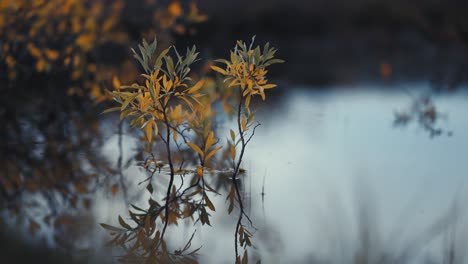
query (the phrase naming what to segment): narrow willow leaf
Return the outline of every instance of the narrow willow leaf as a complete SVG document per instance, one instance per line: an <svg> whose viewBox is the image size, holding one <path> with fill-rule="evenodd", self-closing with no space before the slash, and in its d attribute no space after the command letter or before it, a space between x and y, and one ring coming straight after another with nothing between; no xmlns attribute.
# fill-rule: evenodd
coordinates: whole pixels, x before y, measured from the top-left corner
<svg viewBox="0 0 468 264"><path fill-rule="evenodd" d="M170 50L172 48L170 47L166 49L161 52L155 62L154 66L154 70L157 70L161 68L162 64L162 60Z"/></svg>
<svg viewBox="0 0 468 264"><path fill-rule="evenodd" d="M118 216L118 220L121 226L127 229L132 229L131 226L130 226L124 221L120 215Z"/></svg>
<svg viewBox="0 0 468 264"><path fill-rule="evenodd" d="M119 89L121 85L119 80L115 75L112 80L112 83L115 89Z"/></svg>
<svg viewBox="0 0 468 264"><path fill-rule="evenodd" d="M286 61L279 59L272 59L268 61L264 64L265 68L266 66L270 66L270 65L279 63L283 63Z"/></svg>
<svg viewBox="0 0 468 264"><path fill-rule="evenodd" d="M205 80L201 80L197 82L193 87L188 90L188 93L192 94L196 92L197 91L202 88L204 81Z"/></svg>
<svg viewBox="0 0 468 264"><path fill-rule="evenodd" d="M147 186L147 188L146 188L150 193L151 195L153 192L153 187L151 181Z"/></svg>
<svg viewBox="0 0 468 264"><path fill-rule="evenodd" d="M245 132L247 129L246 120L245 115L242 115L241 124L242 128L242 132L243 131Z"/></svg>
<svg viewBox="0 0 468 264"><path fill-rule="evenodd" d="M251 99L251 95L248 95L246 98L245 105L248 110L249 108L249 107Z"/></svg>
<svg viewBox="0 0 468 264"><path fill-rule="evenodd" d="M106 229L110 231L118 232L122 232L127 230L117 227L111 226L107 224L103 223L100 223L101 226Z"/></svg>
<svg viewBox="0 0 468 264"><path fill-rule="evenodd" d="M124 102L121 107L121 110L124 110L135 98L138 94L134 94L136 95L132 95L127 98Z"/></svg>
<svg viewBox="0 0 468 264"><path fill-rule="evenodd" d="M153 131L153 127L151 122L149 122L146 126L146 127L145 131L148 142L152 143Z"/></svg>
<svg viewBox="0 0 468 264"><path fill-rule="evenodd" d="M232 87L240 84L240 83L237 79L233 79L235 80L232 80L230 84L229 83L228 87Z"/></svg>
<svg viewBox="0 0 468 264"><path fill-rule="evenodd" d="M230 145L230 149L231 157L232 160L235 160L236 154L236 149L234 145Z"/></svg>
<svg viewBox="0 0 468 264"><path fill-rule="evenodd" d="M222 146L220 146L214 149L208 154L207 155L205 159L205 162L209 160L214 154L222 148Z"/></svg>
<svg viewBox="0 0 468 264"><path fill-rule="evenodd" d="M121 107L113 107L108 109L107 109L102 112L101 114L109 113L111 112L120 111L121 109Z"/></svg>
<svg viewBox="0 0 468 264"><path fill-rule="evenodd" d="M208 136L206 140L205 147L204 152L205 150L205 154L211 146L216 142L216 139L214 137L214 133L215 132L211 131Z"/></svg>
<svg viewBox="0 0 468 264"><path fill-rule="evenodd" d="M278 85L272 84L267 84L261 87L264 89L269 89L274 88Z"/></svg>
<svg viewBox="0 0 468 264"><path fill-rule="evenodd" d="M172 58L169 56L165 56L164 58L166 62L166 66L168 71L169 76L172 77L174 72L174 64Z"/></svg>
<svg viewBox="0 0 468 264"><path fill-rule="evenodd" d="M203 158L204 156L204 154L202 150L195 144L191 142L187 142L187 145L195 151L199 153Z"/></svg>
<svg viewBox="0 0 468 264"><path fill-rule="evenodd" d="M248 254L247 250L246 250L242 259L242 264L248 264Z"/></svg>
<svg viewBox="0 0 468 264"><path fill-rule="evenodd" d="M211 69L220 73L224 75L228 75L228 72L227 71L222 69L222 68L215 66L211 66Z"/></svg>
<svg viewBox="0 0 468 264"><path fill-rule="evenodd" d="M251 123L254 119L255 115L256 114L252 113L248 116L247 120L247 124Z"/></svg>
<svg viewBox="0 0 468 264"><path fill-rule="evenodd" d="M231 139L234 143L235 141L235 133L231 128L230 133Z"/></svg>
<svg viewBox="0 0 468 264"><path fill-rule="evenodd" d="M122 111L120 115L120 121L121 121L133 112L132 109L127 109L123 111Z"/></svg>
<svg viewBox="0 0 468 264"><path fill-rule="evenodd" d="M206 194L205 192L204 195L205 201L209 209L212 209L210 210L215 211L215 208L213 204Z"/></svg>
<svg viewBox="0 0 468 264"><path fill-rule="evenodd" d="M177 97L180 99L181 99L186 102L186 103L190 108L193 112L194 108L193 105L186 97L182 96Z"/></svg>
<svg viewBox="0 0 468 264"><path fill-rule="evenodd" d="M153 120L151 120L151 122L153 126L153 135L158 135L159 132L157 123Z"/></svg>

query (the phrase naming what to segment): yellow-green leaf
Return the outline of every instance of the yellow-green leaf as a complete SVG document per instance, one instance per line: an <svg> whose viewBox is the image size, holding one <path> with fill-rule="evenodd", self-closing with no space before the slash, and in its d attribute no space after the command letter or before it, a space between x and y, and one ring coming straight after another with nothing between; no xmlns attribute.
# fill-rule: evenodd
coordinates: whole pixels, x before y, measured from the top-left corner
<svg viewBox="0 0 468 264"><path fill-rule="evenodd" d="M235 142L235 133L231 128L230 133L230 135L233 142Z"/></svg>
<svg viewBox="0 0 468 264"><path fill-rule="evenodd" d="M108 109L107 109L102 112L101 114L103 114L111 112L119 111L122 109L119 107L113 107Z"/></svg>

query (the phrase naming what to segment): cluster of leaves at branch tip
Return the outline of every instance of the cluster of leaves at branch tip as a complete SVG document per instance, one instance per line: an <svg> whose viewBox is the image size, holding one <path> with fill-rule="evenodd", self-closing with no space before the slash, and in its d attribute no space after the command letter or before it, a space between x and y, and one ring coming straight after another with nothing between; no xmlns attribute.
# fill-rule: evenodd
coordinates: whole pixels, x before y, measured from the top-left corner
<svg viewBox="0 0 468 264"><path fill-rule="evenodd" d="M132 224L127 223L122 217L118 217L120 227L102 224L112 235L111 245L118 245L124 248L126 252L120 259L126 261L142 259L146 262L180 262L196 263L198 248L189 252L194 233L185 246L173 251L168 249L164 238L167 225L178 225L179 221L190 220L196 223L211 225L209 211L215 212L216 208L211 200L210 195L222 195L205 180L206 171L211 171L212 160L220 158L232 166L230 171L233 181L227 199L229 203L228 213L232 212L237 202L240 213L235 235L236 262L247 263L248 257L246 249L242 258L238 257L237 244L245 248L252 245L251 239L252 234L241 221L243 215L251 222L243 209L239 188L235 183L236 179L244 170L240 167L245 149L259 123L254 120L254 112L249 108L252 96L258 95L265 101L265 90L276 87L266 80L267 66L284 61L273 58L276 51L267 43L262 50L259 46L253 48L253 42L248 46L240 40L231 53L231 60L216 60L225 65L224 69L217 66L210 66L213 70L222 74L224 82L229 84L222 89L238 89L238 128L231 129L224 152L228 155L216 155L223 149L211 121L215 114L211 106L219 96L212 96L205 84L205 79L192 80L191 65L199 60L195 45L182 54L174 47L170 47L156 54L158 42L154 39L150 44L144 39L137 50L132 49L133 54L143 70L142 81L127 85L120 85L119 79L114 79L114 90L110 93L118 105L103 112L120 112L120 120L130 119L130 125L138 128L144 133L148 151L152 156L143 166L149 174L147 189L150 194L147 210L132 204L129 213ZM157 173L163 177L169 175L170 179L166 195L161 203L152 198L156 190L152 185L151 180ZM196 163L188 164L174 158L176 152L190 152ZM155 143L165 145L166 152L155 155L151 152ZM167 161L168 166L158 162L154 157L160 155ZM174 184L174 176L180 176L182 181L180 187ZM174 145L178 146L175 151L170 148ZM157 164L151 169L149 164Z"/></svg>

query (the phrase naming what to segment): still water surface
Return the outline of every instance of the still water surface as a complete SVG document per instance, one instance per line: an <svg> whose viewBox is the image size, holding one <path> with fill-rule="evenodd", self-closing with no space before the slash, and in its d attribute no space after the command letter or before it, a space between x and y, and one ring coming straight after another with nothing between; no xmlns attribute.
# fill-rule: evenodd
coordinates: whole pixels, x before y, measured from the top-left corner
<svg viewBox="0 0 468 264"><path fill-rule="evenodd" d="M467 175L468 169L468 94L461 92L434 96L434 101L439 111L448 116L437 124L447 131L454 131L452 136L443 135L431 138L425 130L414 123L402 128L393 127L394 111L409 106L412 100L405 91L364 84L364 88L336 88L318 92L302 87L291 87L271 104L260 108L255 118L262 123L247 151L243 167L248 170L248 177L244 184L251 217L257 230L254 235L255 254L251 249L248 255L261 258L263 263L352 263L361 248L366 249L370 258L379 258L382 254L398 257L407 249L414 263L425 263L429 258L438 263L442 260L449 230L456 230L456 247L465 248L468 242L468 220L464 207L468 201ZM217 211L213 214L212 227L184 225L168 230L174 245L180 245L197 229L193 246L202 246L200 263L231 263L234 258L234 243L235 215L227 215L225 196L213 198ZM127 215L125 203L99 196L96 212L96 222L116 223L116 214ZM135 165L124 172L134 185L132 190L144 192L144 187L135 184L146 177ZM447 228L431 228L448 212L458 212L457 225L441 224ZM115 159L116 137L111 137L102 151ZM124 136L126 157L130 155L135 140ZM425 88L423 84L407 84L404 88L417 86L413 93ZM461 209L449 210L456 207L458 202ZM104 231L97 229L104 236Z"/></svg>

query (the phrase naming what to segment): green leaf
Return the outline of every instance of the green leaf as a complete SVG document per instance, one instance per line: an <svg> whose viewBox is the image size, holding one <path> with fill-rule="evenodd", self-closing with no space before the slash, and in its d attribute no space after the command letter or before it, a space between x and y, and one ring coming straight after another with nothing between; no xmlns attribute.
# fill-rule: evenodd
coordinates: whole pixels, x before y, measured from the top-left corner
<svg viewBox="0 0 468 264"><path fill-rule="evenodd" d="M121 107L113 107L108 109L107 109L102 112L101 114L103 114L113 112L120 111L121 109Z"/></svg>
<svg viewBox="0 0 468 264"><path fill-rule="evenodd" d="M161 68L162 62L162 60L170 50L172 48L170 47L166 49L161 52L156 60L154 65L154 69L156 70L160 68Z"/></svg>
<svg viewBox="0 0 468 264"><path fill-rule="evenodd" d="M168 71L169 76L172 78L174 70L174 64L172 58L169 56L165 56L164 58L166 62L166 66Z"/></svg>

